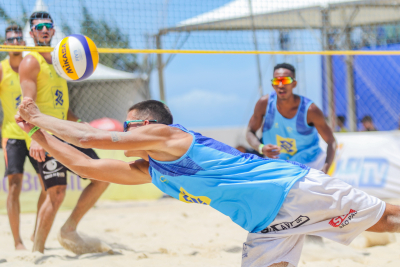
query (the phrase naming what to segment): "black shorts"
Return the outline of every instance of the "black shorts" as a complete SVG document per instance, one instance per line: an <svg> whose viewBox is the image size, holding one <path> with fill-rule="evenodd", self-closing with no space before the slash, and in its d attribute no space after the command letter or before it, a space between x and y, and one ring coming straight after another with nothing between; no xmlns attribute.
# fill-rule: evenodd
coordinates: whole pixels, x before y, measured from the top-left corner
<svg viewBox="0 0 400 267"><path fill-rule="evenodd" d="M10 139L4 138L3 141L3 148L6 168L4 177L9 175L14 174L24 173L24 165L26 157L28 157L37 174L39 173L38 168L38 164L36 160L32 158L29 154L29 150L27 148L25 140L14 139Z"/></svg>
<svg viewBox="0 0 400 267"><path fill-rule="evenodd" d="M46 189L50 188L57 185L67 185L67 171L72 171L67 168L54 158L46 153L46 157L44 162L38 162L39 170ZM98 155L97 155L93 149L88 149L77 147L71 144L66 143L77 149L93 159L99 159ZM59 139L61 142L67 143L63 140Z"/></svg>

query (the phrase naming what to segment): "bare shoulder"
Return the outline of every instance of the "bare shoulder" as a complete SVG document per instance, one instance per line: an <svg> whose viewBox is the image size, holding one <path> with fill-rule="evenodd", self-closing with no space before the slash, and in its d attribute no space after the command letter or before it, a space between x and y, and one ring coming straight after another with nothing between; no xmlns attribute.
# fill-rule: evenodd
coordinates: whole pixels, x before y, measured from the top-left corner
<svg viewBox="0 0 400 267"><path fill-rule="evenodd" d="M25 56L21 63L19 69L21 74L21 71L29 71L36 70L34 69L40 70L40 65L38 61L35 57L31 55L26 55L28 56Z"/></svg>
<svg viewBox="0 0 400 267"><path fill-rule="evenodd" d="M308 113L316 114L319 115L323 115L323 114L320 108L319 109L317 105L314 104L316 103L312 103L309 107L308 109Z"/></svg>
<svg viewBox="0 0 400 267"><path fill-rule="evenodd" d="M264 114L266 110L267 104L268 106L269 95L263 95L257 102L254 111L254 113L260 113Z"/></svg>
<svg viewBox="0 0 400 267"><path fill-rule="evenodd" d="M320 108L318 108L318 106L313 103L309 106L307 114L307 121L310 123L314 123L321 120L325 121L324 115Z"/></svg>
<svg viewBox="0 0 400 267"><path fill-rule="evenodd" d="M269 99L269 94L262 96L258 101L257 103L263 103L267 104Z"/></svg>
<svg viewBox="0 0 400 267"><path fill-rule="evenodd" d="M145 126L149 129L146 131L150 134L160 136L169 137L167 138L177 139L181 138L185 136L190 136L192 135L176 127L172 127L168 125L162 124L152 124L152 125Z"/></svg>

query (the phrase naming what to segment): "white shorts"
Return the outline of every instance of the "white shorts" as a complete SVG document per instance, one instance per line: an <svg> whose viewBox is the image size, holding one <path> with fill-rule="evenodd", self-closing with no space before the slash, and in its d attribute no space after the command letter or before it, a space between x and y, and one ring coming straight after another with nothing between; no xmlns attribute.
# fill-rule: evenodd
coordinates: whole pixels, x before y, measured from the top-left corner
<svg viewBox="0 0 400 267"><path fill-rule="evenodd" d="M303 164L313 169L320 170L322 169L325 163L326 157L326 152L322 151L318 156L316 160L312 162Z"/></svg>
<svg viewBox="0 0 400 267"><path fill-rule="evenodd" d="M278 214L272 223L262 231L257 233L249 233L247 240L243 245L242 266L262 267L285 261L297 267L299 261L305 237L309 234L327 238L345 245L349 245L355 237L378 222L385 210L386 204L381 200L351 186L341 180L329 176L320 171L311 169L308 175L296 182L288 194Z"/></svg>

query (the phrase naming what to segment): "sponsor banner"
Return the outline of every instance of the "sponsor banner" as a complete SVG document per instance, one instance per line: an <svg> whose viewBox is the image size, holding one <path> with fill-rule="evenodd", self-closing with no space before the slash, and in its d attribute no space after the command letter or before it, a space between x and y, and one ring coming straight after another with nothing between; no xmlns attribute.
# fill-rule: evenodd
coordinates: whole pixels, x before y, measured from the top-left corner
<svg viewBox="0 0 400 267"><path fill-rule="evenodd" d="M330 176L339 178L348 183L370 194L380 198L400 198L400 131L390 131L386 132L370 132L348 133L334 133L338 144L335 160L329 171Z"/></svg>
<svg viewBox="0 0 400 267"><path fill-rule="evenodd" d="M161 197L163 193L156 187L152 184L130 186L124 185L111 184L103 194L100 199L107 200L130 200L153 199L157 199ZM26 159L24 169L25 168L22 186L22 191L20 196L21 212L36 212L36 206L41 187L38 177L28 159ZM71 209L75 206L82 191L91 181L81 179L76 175L68 171L67 176L67 191L65 199L61 207L62 210ZM5 165L3 151L1 148L0 151L0 214L6 214L6 202L8 191L8 182L7 177L4 177ZM130 161L133 159L124 157L123 151L96 150L96 151L100 158L106 158L117 159L125 161Z"/></svg>

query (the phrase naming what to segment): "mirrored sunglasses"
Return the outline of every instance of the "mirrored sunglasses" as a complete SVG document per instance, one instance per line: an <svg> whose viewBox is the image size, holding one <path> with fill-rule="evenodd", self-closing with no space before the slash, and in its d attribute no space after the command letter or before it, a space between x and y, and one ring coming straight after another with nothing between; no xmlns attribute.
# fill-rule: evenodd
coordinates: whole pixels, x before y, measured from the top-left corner
<svg viewBox="0 0 400 267"><path fill-rule="evenodd" d="M284 85L285 85L293 83L294 79L290 77L277 77L272 79L272 85L279 85L281 82L283 86Z"/></svg>
<svg viewBox="0 0 400 267"><path fill-rule="evenodd" d="M53 29L54 26L53 23L40 23L38 24L33 26L32 29L34 29L38 31L42 31L45 26L48 30Z"/></svg>
<svg viewBox="0 0 400 267"><path fill-rule="evenodd" d="M124 132L128 132L127 131L129 127L130 123L135 122L143 122L146 120L127 120L129 121L125 121L123 127L124 125ZM150 122L157 122L157 120L147 120Z"/></svg>
<svg viewBox="0 0 400 267"><path fill-rule="evenodd" d="M7 40L7 43L14 43L14 40L17 40L18 44L19 43L23 41L23 37L22 36L18 37L14 37L5 39Z"/></svg>

